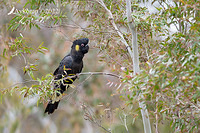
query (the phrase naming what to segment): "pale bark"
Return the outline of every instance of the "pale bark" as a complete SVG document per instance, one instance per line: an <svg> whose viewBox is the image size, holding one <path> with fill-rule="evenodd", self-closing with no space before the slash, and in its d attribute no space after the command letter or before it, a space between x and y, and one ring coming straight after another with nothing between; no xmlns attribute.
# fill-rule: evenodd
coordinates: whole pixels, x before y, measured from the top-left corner
<svg viewBox="0 0 200 133"><path fill-rule="evenodd" d="M138 45L137 42L137 31L136 24L135 26L133 19L132 21L131 12L131 2L130 0L126 0L126 5L127 19L129 28L132 34L132 49L133 53L132 57L133 65L134 75L135 75L140 72L139 63ZM139 107L142 109L140 109L143 121L144 131L146 133L151 133L151 127L149 118L148 111L146 108L146 106L144 102L145 101L141 101L139 100L144 98L143 94L140 94L138 102L139 102Z"/></svg>

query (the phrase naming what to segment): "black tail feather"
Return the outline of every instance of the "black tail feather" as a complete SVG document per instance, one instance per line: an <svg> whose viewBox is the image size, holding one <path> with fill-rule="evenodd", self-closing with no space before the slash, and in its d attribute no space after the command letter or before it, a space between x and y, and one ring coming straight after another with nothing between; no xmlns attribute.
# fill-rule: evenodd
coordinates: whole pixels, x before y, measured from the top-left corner
<svg viewBox="0 0 200 133"><path fill-rule="evenodd" d="M53 103L52 104L52 99L48 104L46 108L44 113L52 114L58 107L58 105L60 101L60 100ZM57 93L58 98L61 94L63 94L64 91L66 91L66 86L62 84L59 86L55 86L55 88L59 88L58 87L60 88L59 93ZM69 87L68 85L67 88Z"/></svg>
<svg viewBox="0 0 200 133"><path fill-rule="evenodd" d="M60 101L59 101L52 103L52 101L50 101L47 106L45 110L45 113L52 114L57 108Z"/></svg>

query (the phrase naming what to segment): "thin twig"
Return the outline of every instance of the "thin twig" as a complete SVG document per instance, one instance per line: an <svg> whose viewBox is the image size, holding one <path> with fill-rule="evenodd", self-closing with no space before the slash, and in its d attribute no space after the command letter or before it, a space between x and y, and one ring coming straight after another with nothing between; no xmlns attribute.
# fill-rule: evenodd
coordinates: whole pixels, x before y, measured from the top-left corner
<svg viewBox="0 0 200 133"><path fill-rule="evenodd" d="M107 129L100 124L94 116L93 113L94 115L94 113L90 107L88 110L88 106L82 104L82 106L81 106L83 110L83 112L86 114L84 116L86 117L85 120L88 120L92 123L103 129L105 131L109 133L113 133Z"/></svg>
<svg viewBox="0 0 200 133"><path fill-rule="evenodd" d="M156 100L156 113L155 111L156 119L155 127L156 129L156 133L159 133L158 128L158 101L159 97L157 95Z"/></svg>
<svg viewBox="0 0 200 133"><path fill-rule="evenodd" d="M96 33L94 32L98 33L109 34L117 34L117 33L110 31L101 31L89 28L85 28L83 27L79 24L72 20L71 20L77 27L84 31L90 31Z"/></svg>
<svg viewBox="0 0 200 133"><path fill-rule="evenodd" d="M127 116L128 115L124 114L124 123L127 133L129 133L128 127L127 124Z"/></svg>
<svg viewBox="0 0 200 133"><path fill-rule="evenodd" d="M77 76L84 75L106 75L115 77L120 79L124 79L120 76L112 73L102 72L84 72L86 73L81 73L77 74Z"/></svg>
<svg viewBox="0 0 200 133"><path fill-rule="evenodd" d="M102 72L86 72L84 73L78 73L74 75L70 76L67 76L62 79L62 80L71 79L77 77L79 77L81 75L106 75L115 77L121 79L122 79L124 78L120 76L112 73ZM56 76L63 75L61 74L56 74L58 75L54 75ZM55 81L59 81L61 79L57 80L53 80Z"/></svg>
<svg viewBox="0 0 200 133"><path fill-rule="evenodd" d="M103 1L104 0L98 0L100 1L97 0L97 1L107 12L109 16L109 19L116 32L117 32L120 37L122 41L125 45L126 46L131 57L133 57L131 49L125 39L123 35L118 28L114 21L114 18L110 10L108 9Z"/></svg>
<svg viewBox="0 0 200 133"><path fill-rule="evenodd" d="M22 56L24 60L25 65L27 65L27 61L23 53L21 53Z"/></svg>
<svg viewBox="0 0 200 133"><path fill-rule="evenodd" d="M18 85L21 84L32 82L40 82L36 80L29 80L27 81L19 82L12 85L6 88L4 88L0 89L0 90L4 91L8 89Z"/></svg>

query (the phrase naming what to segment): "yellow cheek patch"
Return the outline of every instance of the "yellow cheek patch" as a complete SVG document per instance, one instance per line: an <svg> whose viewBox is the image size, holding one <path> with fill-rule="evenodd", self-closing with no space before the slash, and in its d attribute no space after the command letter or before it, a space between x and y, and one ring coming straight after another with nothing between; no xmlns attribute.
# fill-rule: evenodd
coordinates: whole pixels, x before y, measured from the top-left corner
<svg viewBox="0 0 200 133"><path fill-rule="evenodd" d="M79 45L76 45L75 48L76 51L79 51Z"/></svg>

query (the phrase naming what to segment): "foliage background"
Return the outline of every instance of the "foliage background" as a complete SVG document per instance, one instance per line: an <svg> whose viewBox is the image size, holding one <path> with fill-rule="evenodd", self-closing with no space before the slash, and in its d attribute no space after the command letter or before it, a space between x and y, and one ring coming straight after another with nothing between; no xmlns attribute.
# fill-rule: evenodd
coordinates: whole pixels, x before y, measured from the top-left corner
<svg viewBox="0 0 200 133"><path fill-rule="evenodd" d="M72 132L76 133L83 132L111 132L115 133L128 132L143 132L143 127L137 100L144 100L150 113L150 119L153 132L199 132L200 119L200 105L199 101L200 93L200 53L199 33L200 29L199 1L132 1L132 17L137 29L141 72L134 76L132 73L132 67L131 58L125 46L113 26L106 10L101 6L100 1L55 1L51 0L7 1L2 0L1 3L1 23L0 27L1 31L0 42L1 51L0 66L1 71L0 92L1 99L0 112L0 132ZM80 75L80 79L71 88L63 98L58 110L53 114L49 116L43 114L44 109L47 101L52 92L51 88L52 82L52 73L58 65L60 61L69 51L72 41L81 37L88 37L90 40L90 51L86 56L84 60L84 72L106 72L119 75L122 79L107 75ZM131 46L131 34L129 30L126 15L126 5L124 0L114 1L109 0L104 2L113 15L115 24L116 24L126 41ZM138 94L143 94L145 98L140 98Z"/></svg>

